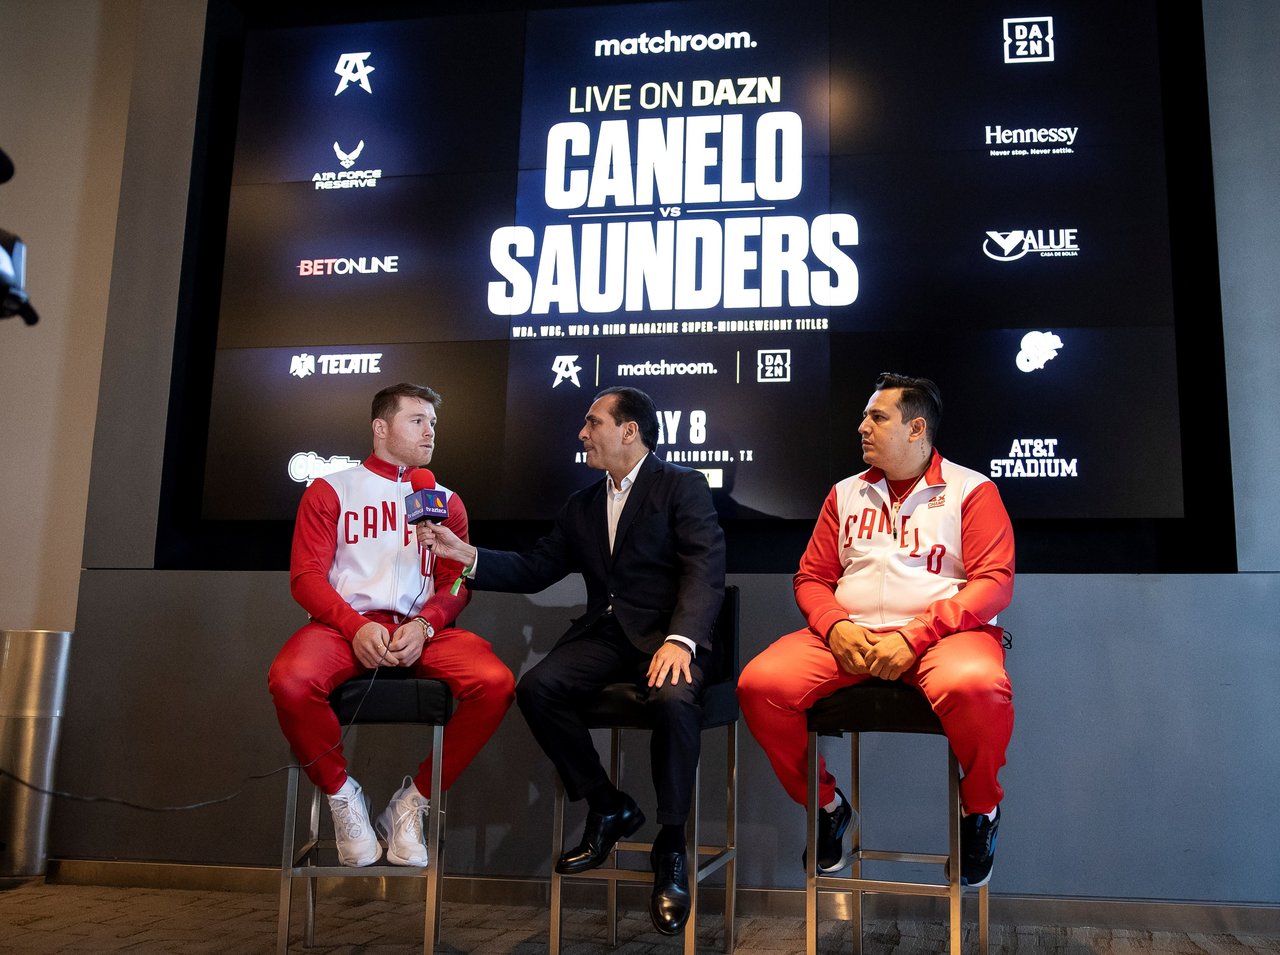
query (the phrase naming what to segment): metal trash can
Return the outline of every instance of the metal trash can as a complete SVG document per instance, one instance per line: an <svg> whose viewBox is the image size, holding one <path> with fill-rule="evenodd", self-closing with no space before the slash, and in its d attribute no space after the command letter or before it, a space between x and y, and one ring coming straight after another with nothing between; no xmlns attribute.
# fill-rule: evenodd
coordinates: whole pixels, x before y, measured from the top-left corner
<svg viewBox="0 0 1280 955"><path fill-rule="evenodd" d="M0 768L45 790L52 788L64 701L71 632L61 631L29 630L0 630ZM52 798L5 777L0 777L0 878L44 876L47 859L47 834Z"/></svg>

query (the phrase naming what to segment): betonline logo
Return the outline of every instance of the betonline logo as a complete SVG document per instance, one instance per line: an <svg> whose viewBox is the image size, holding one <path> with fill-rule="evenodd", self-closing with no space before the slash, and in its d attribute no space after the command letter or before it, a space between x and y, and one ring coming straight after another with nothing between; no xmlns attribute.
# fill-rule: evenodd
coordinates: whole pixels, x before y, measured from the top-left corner
<svg viewBox="0 0 1280 955"><path fill-rule="evenodd" d="M673 34L668 28L662 36L653 36L643 33L636 37L621 39L597 39L594 44L594 55L598 57L624 55L678 53L689 51L752 49L758 45L747 31L724 33L702 34Z"/></svg>
<svg viewBox="0 0 1280 955"><path fill-rule="evenodd" d="M307 353L303 353L292 357L289 375L301 378L316 373L318 364L319 374L372 374L381 372L380 361L383 353L355 354L341 354L314 356Z"/></svg>
<svg viewBox="0 0 1280 955"><path fill-rule="evenodd" d="M299 262L298 271L299 276L344 275L353 273L370 274L381 272L394 273L398 272L398 254L379 257L339 258L326 258L304 259Z"/></svg>
<svg viewBox="0 0 1280 955"><path fill-rule="evenodd" d="M616 374L620 377L652 377L717 375L719 370L710 362L686 363L682 362L672 363L663 359L658 361L649 361L631 364L618 364Z"/></svg>
<svg viewBox="0 0 1280 955"><path fill-rule="evenodd" d="M1076 240L1077 228L1052 230L1016 230L1008 232L989 231L981 249L987 257L999 262L1015 261L1033 251L1043 257L1073 257L1078 255L1080 250Z"/></svg>
<svg viewBox="0 0 1280 955"><path fill-rule="evenodd" d="M1004 40L1004 63L1023 63L1050 62L1054 60L1053 17L1028 17L1026 18L1007 18L1003 20Z"/></svg>

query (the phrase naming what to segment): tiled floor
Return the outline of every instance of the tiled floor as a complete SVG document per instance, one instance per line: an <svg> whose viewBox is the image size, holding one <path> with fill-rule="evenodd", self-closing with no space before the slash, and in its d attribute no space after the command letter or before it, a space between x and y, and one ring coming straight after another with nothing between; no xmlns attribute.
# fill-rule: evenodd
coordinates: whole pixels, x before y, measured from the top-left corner
<svg viewBox="0 0 1280 955"><path fill-rule="evenodd" d="M18 955L129 953L136 955L198 955L202 953L269 953L275 950L277 900L274 894L57 885L36 881L0 892L0 953ZM1057 955L1168 953L1192 955L1256 955L1280 953L1280 937L1110 931L1089 928L1013 927L992 924L991 951L1003 955L1042 953ZM422 952L422 908L404 903L335 897L322 899L317 922L317 947L303 950L297 926L291 951L327 955L407 955ZM531 955L547 951L547 912L541 907L445 903L439 952ZM656 935L643 912L630 912L620 919L617 949L606 946L603 921L598 911L566 911L564 955L679 953L679 940ZM896 922L880 920L868 923L866 955L930 955L946 951L945 928L940 922ZM803 921L795 918L749 917L737 921L737 953L781 955L804 951ZM850 952L849 926L836 920L822 922L820 948L825 953ZM721 920L711 915L701 932L700 951L715 952L722 948ZM976 951L976 940L966 936L966 951Z"/></svg>

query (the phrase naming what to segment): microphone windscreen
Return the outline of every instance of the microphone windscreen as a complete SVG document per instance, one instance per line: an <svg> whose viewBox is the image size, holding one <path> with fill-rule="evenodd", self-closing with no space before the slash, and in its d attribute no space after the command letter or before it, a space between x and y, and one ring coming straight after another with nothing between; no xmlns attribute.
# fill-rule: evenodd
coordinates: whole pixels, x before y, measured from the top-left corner
<svg viewBox="0 0 1280 955"><path fill-rule="evenodd" d="M6 182L11 179L14 173L14 165L10 159L4 151L0 148L0 183Z"/></svg>
<svg viewBox="0 0 1280 955"><path fill-rule="evenodd" d="M448 518L448 503L445 493L437 490L433 472L424 468L419 468L410 475L411 486L415 489L405 499L406 519L411 525L426 521L442 521Z"/></svg>

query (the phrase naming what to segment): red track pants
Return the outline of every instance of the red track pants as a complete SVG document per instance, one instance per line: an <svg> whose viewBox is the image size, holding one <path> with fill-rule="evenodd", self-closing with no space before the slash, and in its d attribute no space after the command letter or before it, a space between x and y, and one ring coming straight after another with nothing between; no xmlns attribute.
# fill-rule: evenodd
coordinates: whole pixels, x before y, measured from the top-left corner
<svg viewBox="0 0 1280 955"><path fill-rule="evenodd" d="M356 660L350 643L335 630L313 621L295 633L284 645L269 670L268 683L282 731L312 782L328 795L337 792L346 779L346 762L340 746L341 727L327 700L331 691L347 679L372 672ZM514 677L483 638L461 628L444 628L426 644L416 670L418 675L445 681L457 703L452 717L446 726L443 745L442 787L447 790L494 732L514 699ZM431 760L429 755L420 765L414 782L421 793L430 793Z"/></svg>
<svg viewBox="0 0 1280 955"><path fill-rule="evenodd" d="M900 678L922 691L937 714L964 773L960 789L965 812L991 812L1004 796L997 778L1013 728L1012 687L1003 666L1004 652L997 638L983 631L965 631L948 635L930 646ZM804 806L807 795L807 731L805 711L815 702L839 689L867 679L841 671L830 649L811 629L805 629L782 636L747 665L739 677L738 696L748 727L766 753L784 789L794 801ZM819 805L828 805L834 798L836 780L821 760Z"/></svg>

